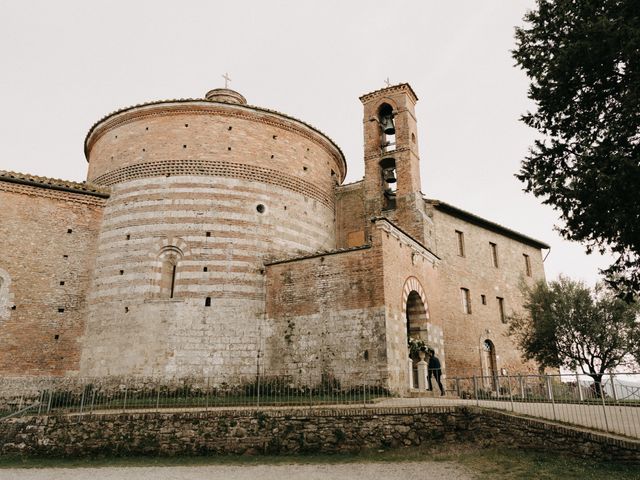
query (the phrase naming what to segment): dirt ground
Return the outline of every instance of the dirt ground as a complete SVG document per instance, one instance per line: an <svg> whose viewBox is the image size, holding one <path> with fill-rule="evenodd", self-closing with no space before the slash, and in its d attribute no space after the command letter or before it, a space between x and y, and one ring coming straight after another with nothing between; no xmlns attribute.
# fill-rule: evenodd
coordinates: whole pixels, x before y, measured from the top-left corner
<svg viewBox="0 0 640 480"><path fill-rule="evenodd" d="M423 479L434 480L472 480L476 477L463 467L453 462L407 462L319 464L235 465L143 467L58 468L0 469L0 479L5 480L170 480L339 480L361 479L366 480L419 480Z"/></svg>

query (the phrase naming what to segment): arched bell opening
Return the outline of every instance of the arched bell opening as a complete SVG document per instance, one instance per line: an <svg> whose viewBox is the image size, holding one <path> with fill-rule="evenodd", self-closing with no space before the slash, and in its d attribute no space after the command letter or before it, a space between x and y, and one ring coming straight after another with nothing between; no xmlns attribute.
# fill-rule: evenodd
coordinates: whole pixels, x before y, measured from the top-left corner
<svg viewBox="0 0 640 480"><path fill-rule="evenodd" d="M393 109L388 103L382 103L378 109L378 123L380 127L380 144L383 157L380 161L380 179L384 196L383 201L383 210L388 210L395 209L396 205L397 176L396 167L396 161L394 157L385 155L386 152L390 152L396 149L396 133Z"/></svg>
<svg viewBox="0 0 640 480"><path fill-rule="evenodd" d="M387 102L380 105L378 112L378 119L381 129L381 147L383 152L394 150L396 147L396 134L393 109Z"/></svg>
<svg viewBox="0 0 640 480"><path fill-rule="evenodd" d="M383 210L388 210L395 209L396 205L397 176L396 171L396 162L394 157L385 157L380 162L381 181L383 186L383 196L384 194Z"/></svg>

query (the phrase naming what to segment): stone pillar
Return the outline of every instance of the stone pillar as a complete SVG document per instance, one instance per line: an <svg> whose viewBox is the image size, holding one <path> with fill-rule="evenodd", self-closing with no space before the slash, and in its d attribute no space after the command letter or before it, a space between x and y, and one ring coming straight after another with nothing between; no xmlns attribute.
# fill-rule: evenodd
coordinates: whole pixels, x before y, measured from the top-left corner
<svg viewBox="0 0 640 480"><path fill-rule="evenodd" d="M417 363L418 371L418 386L419 390L427 390L427 378L428 364L425 360L421 360Z"/></svg>
<svg viewBox="0 0 640 480"><path fill-rule="evenodd" d="M422 391L427 389L427 378L428 364L425 360L425 352L420 351L419 354L420 359L417 364L418 372L418 389Z"/></svg>

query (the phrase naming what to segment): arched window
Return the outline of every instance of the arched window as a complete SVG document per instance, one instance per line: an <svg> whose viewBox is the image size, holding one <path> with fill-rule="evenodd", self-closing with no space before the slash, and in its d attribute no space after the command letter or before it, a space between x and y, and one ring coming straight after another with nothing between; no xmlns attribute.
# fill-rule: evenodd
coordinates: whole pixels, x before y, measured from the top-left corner
<svg viewBox="0 0 640 480"><path fill-rule="evenodd" d="M161 263L160 272L160 295L164 298L174 298L175 296L177 284L177 276L179 268L179 263L182 258L183 254L180 248L172 245L169 245L162 248L158 256Z"/></svg>

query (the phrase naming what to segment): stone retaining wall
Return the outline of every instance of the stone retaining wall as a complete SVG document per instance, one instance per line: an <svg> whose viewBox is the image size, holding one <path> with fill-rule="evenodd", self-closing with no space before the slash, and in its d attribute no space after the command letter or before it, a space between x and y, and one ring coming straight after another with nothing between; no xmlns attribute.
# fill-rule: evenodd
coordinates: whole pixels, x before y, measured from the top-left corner
<svg viewBox="0 0 640 480"><path fill-rule="evenodd" d="M265 411L241 410L224 410L205 412L161 413L137 413L57 417L30 417L6 419L0 423L0 455L18 455L80 457L98 455L192 455L286 453L320 452L325 453L347 453L368 449L472 443L478 446L551 450L558 454L640 463L640 441L625 440L541 421L473 407L427 407L423 408L335 409L316 410L291 408Z"/></svg>

